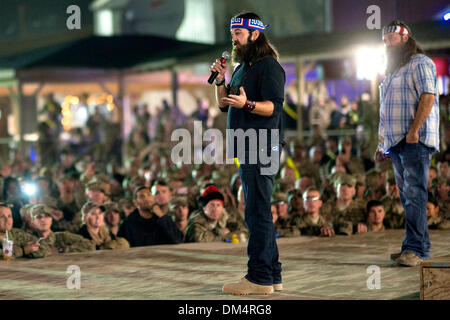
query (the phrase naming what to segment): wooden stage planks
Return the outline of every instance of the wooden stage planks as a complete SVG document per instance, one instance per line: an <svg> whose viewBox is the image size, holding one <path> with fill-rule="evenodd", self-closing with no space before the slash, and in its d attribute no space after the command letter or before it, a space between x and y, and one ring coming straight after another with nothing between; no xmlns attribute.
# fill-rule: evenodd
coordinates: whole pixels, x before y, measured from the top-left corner
<svg viewBox="0 0 450 320"><path fill-rule="evenodd" d="M278 243L283 270L284 291L270 296L246 296L240 297L222 294L221 289L224 283L237 280L245 274L247 260L246 253L246 244L217 243L209 244L200 243L133 248L125 250L67 254L34 260L18 259L6 262L0 260L0 299L154 299L180 300L275 299L420 299L420 267L410 268L396 266L389 258L390 254L399 251L403 237L403 230L389 230L385 232L329 238L303 237L278 239ZM450 251L450 231L430 230L432 257L448 255ZM67 268L72 265L79 266L81 273L81 289L67 290L66 283L71 273L67 273ZM373 283L369 266L379 267L380 289L369 289Z"/></svg>

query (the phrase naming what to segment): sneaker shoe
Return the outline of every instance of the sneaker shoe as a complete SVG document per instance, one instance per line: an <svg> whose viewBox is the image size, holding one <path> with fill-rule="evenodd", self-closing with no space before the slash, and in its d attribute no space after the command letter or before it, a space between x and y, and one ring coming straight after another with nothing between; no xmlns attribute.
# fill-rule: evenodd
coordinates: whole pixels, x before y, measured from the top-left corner
<svg viewBox="0 0 450 320"><path fill-rule="evenodd" d="M414 267L420 265L420 264L423 260L423 259L419 257L414 253L409 251L405 251L394 261L398 264L404 266Z"/></svg>
<svg viewBox="0 0 450 320"><path fill-rule="evenodd" d="M283 291L283 284L281 283L277 284L273 284L273 287L274 291Z"/></svg>
<svg viewBox="0 0 450 320"><path fill-rule="evenodd" d="M265 285L260 285L253 283L249 281L244 277L237 283L229 283L224 285L222 289L223 293L230 293L234 295L247 295L251 294L262 295L268 295L273 293L274 289L272 285L269 286Z"/></svg>

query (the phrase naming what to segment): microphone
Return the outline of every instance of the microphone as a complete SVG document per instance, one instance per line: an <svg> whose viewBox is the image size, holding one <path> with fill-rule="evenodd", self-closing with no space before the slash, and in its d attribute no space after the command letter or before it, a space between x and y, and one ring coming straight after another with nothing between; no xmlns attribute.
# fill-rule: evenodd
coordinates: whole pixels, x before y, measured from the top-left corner
<svg viewBox="0 0 450 320"><path fill-rule="evenodd" d="M226 61L230 59L230 53L228 51L224 51L222 54L222 57L220 58L221 64L226 63ZM215 71L213 72L212 72L208 80L208 83L211 84L213 83L217 76L219 72Z"/></svg>

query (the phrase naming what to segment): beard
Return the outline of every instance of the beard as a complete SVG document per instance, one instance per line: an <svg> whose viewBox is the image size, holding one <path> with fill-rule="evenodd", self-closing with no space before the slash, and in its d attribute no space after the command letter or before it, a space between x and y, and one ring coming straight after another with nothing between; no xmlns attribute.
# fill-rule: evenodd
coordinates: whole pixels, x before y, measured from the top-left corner
<svg viewBox="0 0 450 320"><path fill-rule="evenodd" d="M254 59L254 54L256 46L254 41L250 40L250 34L247 40L247 44L243 45L241 45L237 43L233 43L232 56L232 62L236 64L238 63L247 62L251 62L253 61L252 56Z"/></svg>
<svg viewBox="0 0 450 320"><path fill-rule="evenodd" d="M405 63L404 59L407 52L407 48L405 44L401 43L400 44L390 47L386 48L387 65L386 69L387 73L391 74L397 70L405 64Z"/></svg>

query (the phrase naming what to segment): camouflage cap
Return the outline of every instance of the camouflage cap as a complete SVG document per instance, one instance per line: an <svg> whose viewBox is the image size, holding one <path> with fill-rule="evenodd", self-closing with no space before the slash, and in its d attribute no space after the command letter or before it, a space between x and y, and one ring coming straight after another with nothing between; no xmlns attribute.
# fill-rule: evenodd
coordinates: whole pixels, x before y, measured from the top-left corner
<svg viewBox="0 0 450 320"><path fill-rule="evenodd" d="M436 186L449 185L450 187L450 179L443 177L439 177L434 179L433 178L432 185L433 187Z"/></svg>
<svg viewBox="0 0 450 320"><path fill-rule="evenodd" d="M271 202L272 204L282 202L288 202L288 199L286 193L282 192L275 192L272 196Z"/></svg>
<svg viewBox="0 0 450 320"><path fill-rule="evenodd" d="M359 173L355 174L354 175L354 176L356 180L356 184L366 185L365 184L366 178L365 174Z"/></svg>
<svg viewBox="0 0 450 320"><path fill-rule="evenodd" d="M48 196L44 196L41 201L42 204L44 204L49 207L54 209L58 209L58 203L57 199Z"/></svg>
<svg viewBox="0 0 450 320"><path fill-rule="evenodd" d="M335 172L329 175L330 182L334 184L336 184L337 181L339 177L346 174L343 172L337 171L339 172Z"/></svg>
<svg viewBox="0 0 450 320"><path fill-rule="evenodd" d="M94 181L98 181L102 183L110 183L110 179L108 175L102 174L97 174L96 176L95 174L91 181L94 180Z"/></svg>
<svg viewBox="0 0 450 320"><path fill-rule="evenodd" d="M102 205L104 208L105 212L114 211L120 213L122 211L118 203L114 202L107 202Z"/></svg>
<svg viewBox="0 0 450 320"><path fill-rule="evenodd" d="M100 191L104 193L105 191L102 185L102 182L96 179L91 179L86 185L86 189L89 190L95 191L96 190Z"/></svg>
<svg viewBox="0 0 450 320"><path fill-rule="evenodd" d="M172 197L169 201L170 210L174 210L177 207L181 205L182 206L188 206L188 201L187 197L181 196L174 196L176 197Z"/></svg>
<svg viewBox="0 0 450 320"><path fill-rule="evenodd" d="M61 184L62 183L66 181L67 180L71 181L75 179L70 175L68 174L65 174L56 181Z"/></svg>
<svg viewBox="0 0 450 320"><path fill-rule="evenodd" d="M34 205L31 209L29 209L30 214L30 218L33 219L37 218L39 215L43 214L48 216L51 217L51 211L52 209L46 205L41 203L42 204L38 204Z"/></svg>
<svg viewBox="0 0 450 320"><path fill-rule="evenodd" d="M291 201L293 197L301 197L303 196L300 190L298 189L291 189L293 190L289 190L287 193L288 202L290 202Z"/></svg>
<svg viewBox="0 0 450 320"><path fill-rule="evenodd" d="M84 216L92 210L96 208L100 208L103 213L105 211L105 207L102 205L97 204L91 201L87 201L83 206L81 210L83 216Z"/></svg>
<svg viewBox="0 0 450 320"><path fill-rule="evenodd" d="M355 187L356 183L356 179L351 175L347 174L343 174L338 177L336 181L336 186L340 185L345 184L351 187Z"/></svg>
<svg viewBox="0 0 450 320"><path fill-rule="evenodd" d="M367 186L373 188L377 186L378 184L378 179L380 174L380 170L375 168L369 170L366 175L366 182Z"/></svg>

